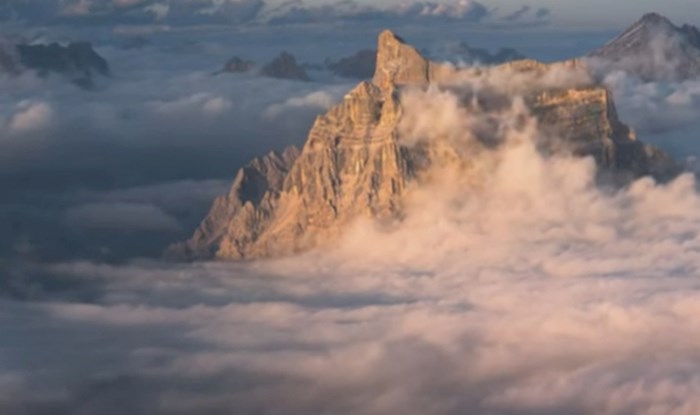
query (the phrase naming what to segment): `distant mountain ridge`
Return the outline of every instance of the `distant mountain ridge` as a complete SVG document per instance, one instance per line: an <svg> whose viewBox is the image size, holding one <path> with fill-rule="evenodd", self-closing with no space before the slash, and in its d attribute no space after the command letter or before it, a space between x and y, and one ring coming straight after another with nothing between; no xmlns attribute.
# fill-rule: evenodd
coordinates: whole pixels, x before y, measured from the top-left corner
<svg viewBox="0 0 700 415"><path fill-rule="evenodd" d="M691 25L676 26L668 18L656 13L648 13L617 37L589 55L593 60L594 64L603 65L605 70L621 70L634 74L647 81L662 80L679 81L700 78L700 30Z"/></svg>
<svg viewBox="0 0 700 415"><path fill-rule="evenodd" d="M447 52L453 60L457 59L457 63L471 65L495 65L520 60L526 59L526 57L515 49L504 47L492 52L484 48L474 47L465 42L462 42L447 49Z"/></svg>
<svg viewBox="0 0 700 415"><path fill-rule="evenodd" d="M351 55L341 58L335 61L328 58L322 63L307 63L300 65L292 54L284 51L257 71L260 75L273 78L293 80L309 81L311 78L307 70L320 71L326 71L337 77L360 80L371 79L374 73L377 53L377 49L362 49ZM457 59L455 63L470 65L491 65L524 59L526 58L513 48L502 48L493 53L483 48L472 47L465 42L461 42L448 50L449 55ZM254 73L255 63L238 56L234 56L224 64L223 68L213 74L229 73L234 74Z"/></svg>
<svg viewBox="0 0 700 415"><path fill-rule="evenodd" d="M31 44L18 41L5 39L0 45L0 71L11 76L15 76L25 71L30 70L36 72L39 76L44 77L51 75L59 75L64 77L81 88L90 89L95 86L95 80L97 76L110 77L110 68L106 60L95 51L89 42L72 42L64 46L57 43L45 44Z"/></svg>
<svg viewBox="0 0 700 415"><path fill-rule="evenodd" d="M310 81L310 78L303 67L300 66L294 56L287 52L281 52L278 56L261 68L260 73L261 75L274 78L304 81Z"/></svg>
<svg viewBox="0 0 700 415"><path fill-rule="evenodd" d="M374 73L377 52L376 49L363 49L350 56L342 58L337 61L332 61L327 59L324 66L334 74L343 78L364 79L370 79Z"/></svg>

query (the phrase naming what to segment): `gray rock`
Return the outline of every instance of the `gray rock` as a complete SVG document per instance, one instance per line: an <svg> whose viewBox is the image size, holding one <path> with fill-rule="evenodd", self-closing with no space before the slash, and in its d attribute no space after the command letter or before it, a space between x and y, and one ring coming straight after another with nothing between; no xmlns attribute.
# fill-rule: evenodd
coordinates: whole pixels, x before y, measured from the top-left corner
<svg viewBox="0 0 700 415"><path fill-rule="evenodd" d="M617 69L634 74L646 81L680 81L700 78L700 31L691 25L676 26L668 19L658 14L651 13L646 15L619 36L589 55L595 66L602 66L605 71Z"/></svg>
<svg viewBox="0 0 700 415"><path fill-rule="evenodd" d="M252 61L241 58L237 56L234 56L225 63L224 67L217 73L224 73L241 74L248 73L252 71L254 67L254 63Z"/></svg>
<svg viewBox="0 0 700 415"><path fill-rule="evenodd" d="M275 78L292 80L311 81L305 70L298 64L294 56L286 52L283 52L273 60L265 65L260 71L261 75Z"/></svg>

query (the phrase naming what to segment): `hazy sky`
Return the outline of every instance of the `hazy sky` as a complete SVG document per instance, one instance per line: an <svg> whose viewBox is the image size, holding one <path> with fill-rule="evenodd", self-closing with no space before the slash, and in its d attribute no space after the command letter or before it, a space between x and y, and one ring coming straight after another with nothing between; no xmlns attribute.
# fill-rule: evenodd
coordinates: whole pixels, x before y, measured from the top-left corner
<svg viewBox="0 0 700 415"><path fill-rule="evenodd" d="M613 28L628 25L640 17L644 13L652 11L665 15L678 24L685 23L700 24L700 1L696 0L530 0L526 1L514 0L482 0L483 4L489 7L497 7L505 11L517 9L525 3L533 8L546 7L552 10L553 16L552 20L555 26L572 24L576 26ZM326 0L311 0L307 3L326 4L331 3ZM393 4L400 3L400 0L382 0L386 4ZM377 1L361 0L360 2L368 4L377 4ZM441 0L437 0L438 3L448 3Z"/></svg>

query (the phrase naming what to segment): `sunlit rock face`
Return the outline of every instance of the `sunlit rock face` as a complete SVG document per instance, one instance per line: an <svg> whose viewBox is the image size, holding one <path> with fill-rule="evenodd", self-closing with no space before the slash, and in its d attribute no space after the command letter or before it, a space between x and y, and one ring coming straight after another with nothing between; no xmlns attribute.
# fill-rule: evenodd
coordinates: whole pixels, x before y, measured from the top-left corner
<svg viewBox="0 0 700 415"><path fill-rule="evenodd" d="M655 13L651 13L644 16L619 36L591 54L590 58L599 66L603 66L605 70L616 69L632 73L647 81L680 81L700 78L700 32L696 27L689 25L677 26L665 17Z"/></svg>
<svg viewBox="0 0 700 415"><path fill-rule="evenodd" d="M241 235L241 230L246 229L246 236L239 236L239 243L245 245L245 237L250 238L258 225L263 224L272 213L276 205L284 180L299 152L296 147L290 147L280 154L272 152L260 158L256 158L238 171L228 194L215 199L209 213L189 240L172 246L168 249L167 256L174 258L206 259L216 255L222 242L232 243L232 235Z"/></svg>
<svg viewBox="0 0 700 415"><path fill-rule="evenodd" d="M593 156L602 171L637 176L672 171L673 165L662 153L635 140L633 132L618 119L612 97L604 87L593 85L581 61L570 61L547 65L528 59L489 68L455 69L452 65L427 61L416 50L388 30L379 35L376 70L372 82L361 82L336 105L316 119L300 152L290 149L282 155L271 154L239 170L229 195L216 199L211 211L189 241L172 247L170 253L180 258L249 259L287 255L332 242L351 221L365 217L389 224L400 222L410 189L429 179L431 170L450 164L460 166L474 164L481 155L503 144L506 131L528 123L535 125L541 137L538 147L543 151L566 152L573 155ZM448 139L448 133L427 139L413 137L406 126L416 114L416 95L434 93L447 90L464 109L466 115L480 118L469 135L475 137L467 144ZM524 107L520 115L503 120L518 105ZM476 174L466 168L459 175Z"/></svg>
<svg viewBox="0 0 700 415"><path fill-rule="evenodd" d="M598 165L631 177L636 177L648 174L663 179L673 176L677 170L677 166L665 153L651 146L636 140L634 132L619 120L611 93L603 88L594 86L585 88L565 89L543 92L532 97L530 103L533 114L539 119L543 129L568 143L576 154L594 156Z"/></svg>

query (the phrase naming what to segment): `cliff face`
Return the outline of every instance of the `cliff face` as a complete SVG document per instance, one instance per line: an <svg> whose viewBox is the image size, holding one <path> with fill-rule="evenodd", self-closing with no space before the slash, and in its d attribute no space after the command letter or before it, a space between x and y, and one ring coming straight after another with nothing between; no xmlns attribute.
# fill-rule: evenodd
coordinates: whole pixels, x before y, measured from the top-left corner
<svg viewBox="0 0 700 415"><path fill-rule="evenodd" d="M548 71L561 69L570 70L580 64L574 61L550 66L531 61L511 63L488 70L459 70L424 59L417 51L387 30L379 36L376 69L372 82L362 82L326 113L316 119L300 153L290 149L282 155L272 154L251 163L239 171L229 194L216 200L212 209L190 240L171 248L170 253L182 258L209 258L244 259L284 255L307 249L333 239L347 223L359 217L368 217L386 221L400 220L405 193L437 159L431 156L442 151L438 144L408 145L402 140L400 124L404 110L400 97L403 90L425 90L428 85L439 85L449 88L465 79L485 78L508 79L518 76L530 76L534 79L546 79ZM603 169L630 171L634 176L653 172L652 165L662 157L634 139L633 132L619 121L610 95L603 87L581 84L567 89L554 82L545 82L539 86L529 86L519 93L544 132L561 137L568 148L576 154L593 155ZM478 111L495 111L511 98L501 91L475 104Z"/></svg>
<svg viewBox="0 0 700 415"><path fill-rule="evenodd" d="M238 239L238 244L244 245L247 239L255 239L255 234L260 226L268 220L274 209L282 189L285 178L300 152L294 147L290 147L280 154L272 152L260 158L256 158L238 171L228 194L216 198L208 214L189 240L171 246L166 254L173 258L206 259L217 255L223 244L235 249L234 239Z"/></svg>

